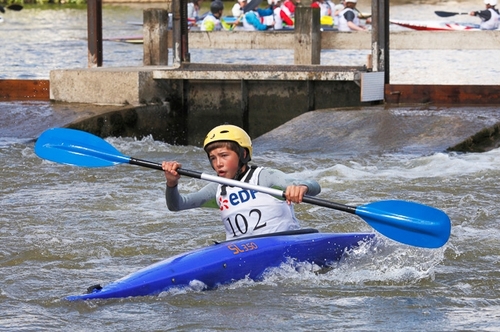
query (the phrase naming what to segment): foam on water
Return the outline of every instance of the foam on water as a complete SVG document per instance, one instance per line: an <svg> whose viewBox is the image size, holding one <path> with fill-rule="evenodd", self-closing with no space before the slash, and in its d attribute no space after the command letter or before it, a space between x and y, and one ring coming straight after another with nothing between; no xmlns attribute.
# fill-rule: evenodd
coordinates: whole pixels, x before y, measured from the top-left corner
<svg viewBox="0 0 500 332"><path fill-rule="evenodd" d="M457 176L470 176L488 172L496 173L498 169L498 164L500 160L500 149L495 149L485 153L471 153L467 154L445 153L437 153L427 156L389 155L385 155L379 161L368 160L364 163L356 161L349 161L344 164L337 164L328 168L318 171L325 173L325 179L332 182L343 181L353 181L360 180L371 181L384 178L389 179L447 178L451 178Z"/></svg>

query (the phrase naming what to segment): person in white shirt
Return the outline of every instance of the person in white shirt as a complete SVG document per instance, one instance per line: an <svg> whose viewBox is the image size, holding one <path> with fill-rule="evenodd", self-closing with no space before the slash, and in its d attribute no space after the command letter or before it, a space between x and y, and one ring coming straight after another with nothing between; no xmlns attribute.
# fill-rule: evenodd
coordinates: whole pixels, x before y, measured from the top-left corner
<svg viewBox="0 0 500 332"><path fill-rule="evenodd" d="M358 11L354 9L358 0L345 0L345 8L339 13L339 17L338 30L343 32L358 31L367 31L366 27L360 25L360 20L358 16Z"/></svg>
<svg viewBox="0 0 500 332"><path fill-rule="evenodd" d="M223 29L221 21L221 17L224 9L223 4L220 0L216 0L211 3L210 8L210 13L207 14L203 20L200 25L200 31L219 31Z"/></svg>
<svg viewBox="0 0 500 332"><path fill-rule="evenodd" d="M480 26L481 30L495 30L499 28L500 15L499 11L495 7L497 4L497 0L484 0L485 6L486 6L486 10L477 11L473 11L468 14L472 16L476 16L480 17L481 21Z"/></svg>

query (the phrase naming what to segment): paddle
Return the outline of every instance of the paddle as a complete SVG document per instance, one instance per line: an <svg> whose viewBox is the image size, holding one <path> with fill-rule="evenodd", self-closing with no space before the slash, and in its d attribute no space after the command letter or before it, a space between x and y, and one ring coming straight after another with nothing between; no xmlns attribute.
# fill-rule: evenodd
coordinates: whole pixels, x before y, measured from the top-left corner
<svg viewBox="0 0 500 332"><path fill-rule="evenodd" d="M435 11L435 14L441 17L449 17L457 15L469 15L469 13L461 12L462 13L456 12L439 11Z"/></svg>
<svg viewBox="0 0 500 332"><path fill-rule="evenodd" d="M437 248L442 246L448 241L451 229L450 218L442 211L432 207L417 203L398 200L386 200L355 207L332 202L308 196L304 196L303 202L355 214L359 216L376 230L390 238L405 244L427 248ZM154 169L162 170L161 164L125 156L109 143L102 139L86 132L70 129L58 128L48 130L41 134L35 145L35 153L40 157L52 161L65 164L88 167L106 167L125 163ZM178 173L182 175L268 194L279 197L285 196L283 191L188 170L184 169L177 169Z"/></svg>
<svg viewBox="0 0 500 332"><path fill-rule="evenodd" d="M253 10L261 4L262 0L252 0L248 3L247 1L247 5L243 7L243 12L246 13Z"/></svg>
<svg viewBox="0 0 500 332"><path fill-rule="evenodd" d="M372 16L371 14L367 14L363 13L356 8L353 9L357 12L358 12L358 18L363 19L367 19L371 17Z"/></svg>
<svg viewBox="0 0 500 332"><path fill-rule="evenodd" d="M5 8L15 11L19 11L23 9L23 6L18 4L11 4L6 7L0 6L0 12L5 13Z"/></svg>

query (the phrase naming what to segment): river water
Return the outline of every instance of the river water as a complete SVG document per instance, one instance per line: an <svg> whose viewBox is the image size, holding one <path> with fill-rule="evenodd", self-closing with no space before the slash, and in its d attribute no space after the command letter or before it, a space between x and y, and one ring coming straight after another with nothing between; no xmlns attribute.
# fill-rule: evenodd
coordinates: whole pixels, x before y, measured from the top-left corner
<svg viewBox="0 0 500 332"><path fill-rule="evenodd" d="M298 271L286 265L270 272L263 282L243 281L212 291L180 289L152 297L71 303L64 300L65 296L83 292L91 285L108 283L165 258L221 240L224 236L217 211L200 209L177 213L169 212L164 203L164 178L160 172L127 165L90 169L57 164L42 160L33 153L34 139L46 129L64 125L74 116L56 105L40 102L2 102L0 106L0 206L0 331L74 330L123 331L146 330L169 331L219 331L234 330L267 331L297 330L416 331L498 331L500 318L500 250L498 244L500 233L499 180L500 148L484 153L457 154L445 152L442 146L430 144L414 145L402 135L396 136L391 145L363 143L360 139L372 126L352 131L352 142L331 132L332 128L310 114L254 140L255 164L279 168L298 176L316 178L322 186L321 198L346 204L357 205L387 199L411 200L440 208L450 216L453 225L450 241L440 249L425 249L403 245L379 235L375 250L364 248L355 251L335 269L318 274L306 269ZM85 14L80 10L27 10L4 13L1 78L46 78L52 68L86 67ZM200 147L170 145L147 138L141 139L110 137L108 141L126 155L153 161L176 159L189 169L210 172L206 157ZM303 226L316 228L323 232L372 232L371 227L358 217L302 203L296 209ZM123 22L141 19L136 7L113 6L105 9L105 25L116 35L133 34L135 29ZM105 43L105 65L136 65L142 58L140 46L117 43ZM418 108L377 109L373 112L395 114L404 120L417 112L423 116L434 116L425 105ZM203 181L184 178L179 186L182 191L194 191L205 185ZM461 11L478 7L454 3L446 10ZM325 139L309 134L311 127L327 133ZM411 130L402 124L392 130L402 133ZM456 84L469 84L464 77L455 79ZM408 15L413 14L419 6L409 5ZM464 109L464 115L474 117L473 110ZM398 80L416 83L406 76ZM460 58L466 68L468 56ZM483 111L497 111L493 106Z"/></svg>

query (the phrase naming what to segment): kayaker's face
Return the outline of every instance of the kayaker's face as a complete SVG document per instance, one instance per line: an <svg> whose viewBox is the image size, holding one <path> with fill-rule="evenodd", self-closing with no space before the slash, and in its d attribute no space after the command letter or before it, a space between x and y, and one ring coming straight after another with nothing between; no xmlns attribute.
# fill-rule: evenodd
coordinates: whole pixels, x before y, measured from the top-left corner
<svg viewBox="0 0 500 332"><path fill-rule="evenodd" d="M214 149L209 153L209 157L212 167L216 171L218 176L230 179L233 179L236 175L238 171L239 165L239 157L236 152L231 150L226 147L222 147Z"/></svg>

